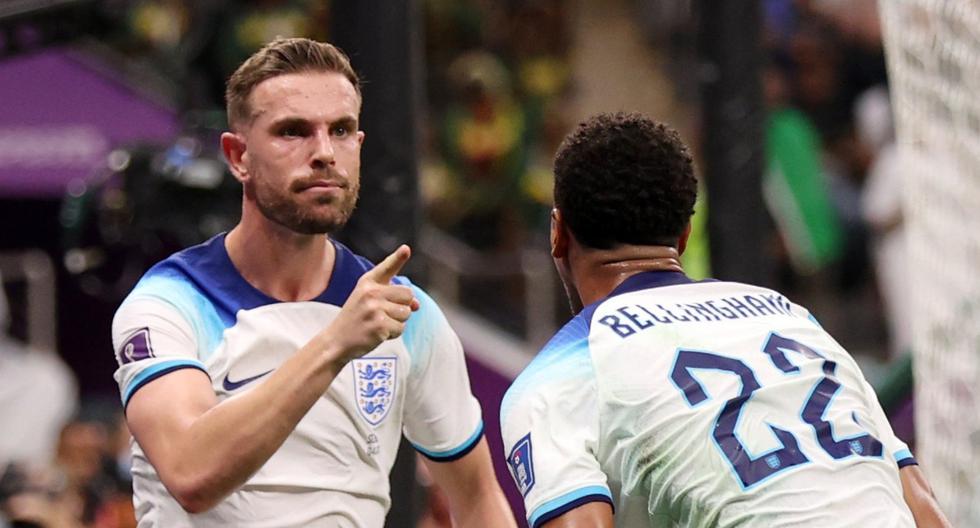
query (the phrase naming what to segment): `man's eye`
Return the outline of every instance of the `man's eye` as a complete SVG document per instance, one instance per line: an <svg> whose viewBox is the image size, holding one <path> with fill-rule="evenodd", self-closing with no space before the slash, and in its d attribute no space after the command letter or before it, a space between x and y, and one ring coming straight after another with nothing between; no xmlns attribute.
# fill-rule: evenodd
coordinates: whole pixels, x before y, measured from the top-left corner
<svg viewBox="0 0 980 528"><path fill-rule="evenodd" d="M296 127L286 127L280 130L280 135L286 137L299 137L302 135L300 130Z"/></svg>
<svg viewBox="0 0 980 528"><path fill-rule="evenodd" d="M333 128L332 132L334 136L340 137L344 137L348 135L350 130L345 126L338 126Z"/></svg>

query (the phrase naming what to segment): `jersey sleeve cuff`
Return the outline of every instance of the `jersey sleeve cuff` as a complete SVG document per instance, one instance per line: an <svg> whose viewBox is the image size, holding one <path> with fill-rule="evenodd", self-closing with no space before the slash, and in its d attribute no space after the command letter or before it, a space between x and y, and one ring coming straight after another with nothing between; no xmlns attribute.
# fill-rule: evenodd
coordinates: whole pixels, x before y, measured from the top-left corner
<svg viewBox="0 0 980 528"><path fill-rule="evenodd" d="M918 465L917 461L912 454L909 449L904 449L895 453L894 455L898 468L902 468L911 465Z"/></svg>
<svg viewBox="0 0 980 528"><path fill-rule="evenodd" d="M482 419L479 422L475 431L471 436L456 448L444 451L435 451L424 448L412 442L412 446L420 453L431 460L438 462L450 462L462 458L471 451L479 442L483 436L484 426Z"/></svg>
<svg viewBox="0 0 980 528"><path fill-rule="evenodd" d="M154 364L143 370L131 381L127 388L123 397L123 403L124 411L135 392L150 382L169 373L186 368L192 368L200 370L207 375L207 371L203 364L197 361L188 359L180 359L164 361Z"/></svg>
<svg viewBox="0 0 980 528"><path fill-rule="evenodd" d="M546 502L534 510L528 518L529 525L533 528L538 528L545 523L566 513L578 507L591 502L605 502L614 508L610 491L604 486L588 486L570 492Z"/></svg>

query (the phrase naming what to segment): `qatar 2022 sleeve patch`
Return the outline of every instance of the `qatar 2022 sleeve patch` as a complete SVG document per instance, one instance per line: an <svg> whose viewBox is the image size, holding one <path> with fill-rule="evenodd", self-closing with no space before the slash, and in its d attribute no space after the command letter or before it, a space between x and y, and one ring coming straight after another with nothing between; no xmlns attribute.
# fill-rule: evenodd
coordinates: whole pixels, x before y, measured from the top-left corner
<svg viewBox="0 0 980 528"><path fill-rule="evenodd" d="M149 328L145 327L138 330L129 337L117 351L117 358L120 365L154 357L154 353L151 345Z"/></svg>
<svg viewBox="0 0 980 528"><path fill-rule="evenodd" d="M533 486L535 482L532 455L531 433L529 433L520 439L511 451L508 457L508 464L513 478L522 496L526 496Z"/></svg>

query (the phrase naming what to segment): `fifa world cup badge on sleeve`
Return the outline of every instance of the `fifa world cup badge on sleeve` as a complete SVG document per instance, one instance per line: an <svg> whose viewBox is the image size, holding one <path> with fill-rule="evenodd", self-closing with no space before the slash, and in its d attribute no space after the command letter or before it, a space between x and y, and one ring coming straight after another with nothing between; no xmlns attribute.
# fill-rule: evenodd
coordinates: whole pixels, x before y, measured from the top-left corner
<svg viewBox="0 0 980 528"><path fill-rule="evenodd" d="M354 389L358 410L364 420L373 426L379 425L387 415L394 401L394 397L397 384L396 371L396 357L384 357L382 358L362 358L353 360L353 371L355 380Z"/></svg>
<svg viewBox="0 0 980 528"><path fill-rule="evenodd" d="M134 362L140 360L149 358L154 356L150 342L149 328L142 328L129 337L117 352L119 363L122 364Z"/></svg>
<svg viewBox="0 0 980 528"><path fill-rule="evenodd" d="M522 496L526 496L535 483L532 459L530 432L515 445L508 458L508 463L514 479Z"/></svg>

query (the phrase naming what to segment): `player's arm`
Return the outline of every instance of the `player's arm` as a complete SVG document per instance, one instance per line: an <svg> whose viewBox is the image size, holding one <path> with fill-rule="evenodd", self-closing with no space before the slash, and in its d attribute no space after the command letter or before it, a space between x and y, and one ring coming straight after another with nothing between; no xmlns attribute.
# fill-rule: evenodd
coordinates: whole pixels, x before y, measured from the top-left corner
<svg viewBox="0 0 980 528"><path fill-rule="evenodd" d="M612 526L612 494L596 454L600 432L596 385L588 348L586 325L576 326L574 320L560 332L565 341L558 340L559 345L547 345L535 360L514 382L501 403L501 428L509 469L518 490L524 498L528 524L532 528L548 526Z"/></svg>
<svg viewBox="0 0 980 528"><path fill-rule="evenodd" d="M482 411L470 388L468 373L461 343L439 307L423 290L415 288L415 293L421 307L409 322L403 340L412 359L406 393L404 435L424 457L424 464L438 487L445 491L450 504L450 511L457 525L468 527L513 527L515 521L494 473L486 440L483 434Z"/></svg>
<svg viewBox="0 0 980 528"><path fill-rule="evenodd" d="M930 487L918 465L913 464L900 468L900 473L904 498L912 512L917 528L948 528L952 526L939 507L938 503Z"/></svg>
<svg viewBox="0 0 980 528"><path fill-rule="evenodd" d="M608 504L603 502L591 502L580 506L550 521L543 524L541 528L612 528L614 523L612 507Z"/></svg>
<svg viewBox="0 0 980 528"><path fill-rule="evenodd" d="M350 359L363 355L385 340L400 335L409 316L418 305L409 287L389 285L390 280L408 259L410 252L404 245L360 279L354 291L335 320L253 389L218 403L208 378L202 371L194 369L176 370L142 385L128 401L126 410L127 422L135 438L158 473L163 483L185 510L193 513L208 510L240 486L271 457Z"/></svg>
<svg viewBox="0 0 980 528"><path fill-rule="evenodd" d="M903 490L903 498L911 511L918 527L941 528L951 526L940 509L931 488L908 448L894 433L872 386L862 376L860 383L867 399L871 422L875 429L875 434L882 443L884 448L895 460L898 467ZM850 355L844 355L840 360L849 362L856 373L861 371Z"/></svg>
<svg viewBox="0 0 980 528"><path fill-rule="evenodd" d="M453 517L457 525L463 527L516 527L513 515L494 474L486 439L482 438L471 451L459 459L447 462L438 462L424 457L425 465L435 482L448 496Z"/></svg>

